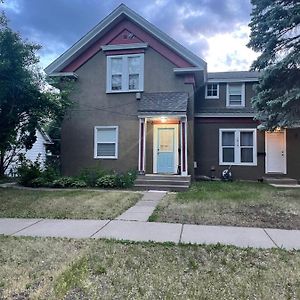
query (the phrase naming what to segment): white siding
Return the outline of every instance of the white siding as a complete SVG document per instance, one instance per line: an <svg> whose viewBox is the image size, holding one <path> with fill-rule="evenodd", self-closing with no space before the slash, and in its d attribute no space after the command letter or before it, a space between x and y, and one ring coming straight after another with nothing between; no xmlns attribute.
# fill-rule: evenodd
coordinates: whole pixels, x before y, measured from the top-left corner
<svg viewBox="0 0 300 300"><path fill-rule="evenodd" d="M31 149L27 151L25 155L28 160L34 161L37 159L39 154L40 154L40 160L45 162L46 156L45 140L41 133L38 130L36 133L37 139L35 143L33 145Z"/></svg>
<svg viewBox="0 0 300 300"><path fill-rule="evenodd" d="M24 150L19 153L25 153L25 157L30 160L34 162L37 158L40 153L40 160L42 163L43 164L45 162L46 158L46 151L45 142L46 142L42 134L37 129L36 134L37 139L36 141L33 145L31 149L26 152ZM15 163L11 163L9 167L6 171L5 173L9 176L11 172L9 171L16 169L18 164L16 161ZM16 158L13 160L17 160L17 156Z"/></svg>

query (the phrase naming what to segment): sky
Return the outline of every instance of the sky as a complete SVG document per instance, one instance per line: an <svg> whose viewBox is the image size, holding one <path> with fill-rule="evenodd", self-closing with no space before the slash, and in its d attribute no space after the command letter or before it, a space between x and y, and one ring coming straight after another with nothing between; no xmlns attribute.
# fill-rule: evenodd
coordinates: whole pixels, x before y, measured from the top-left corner
<svg viewBox="0 0 300 300"><path fill-rule="evenodd" d="M252 62L258 55L246 47L249 37L250 31L249 27L251 8L250 0L128 0L4 0L4 4L0 4L1 10L4 10L10 21L10 26L28 40L42 45L40 52L40 64L44 68L76 42L122 2L187 48L206 61L210 72L225 71L248 70Z"/></svg>

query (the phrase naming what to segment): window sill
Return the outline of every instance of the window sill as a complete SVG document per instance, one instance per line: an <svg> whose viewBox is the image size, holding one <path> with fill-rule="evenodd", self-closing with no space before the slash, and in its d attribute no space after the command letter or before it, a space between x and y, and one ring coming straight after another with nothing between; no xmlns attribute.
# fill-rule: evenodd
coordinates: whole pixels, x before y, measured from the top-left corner
<svg viewBox="0 0 300 300"><path fill-rule="evenodd" d="M205 96L205 99L211 100L209 99L215 99L219 100L219 96Z"/></svg>
<svg viewBox="0 0 300 300"><path fill-rule="evenodd" d="M219 163L220 166L257 166L257 163Z"/></svg>
<svg viewBox="0 0 300 300"><path fill-rule="evenodd" d="M101 156L103 157L96 156L96 157L93 158L95 159L99 159L112 160L116 160L119 158L117 157L110 157L104 156L106 157Z"/></svg>
<svg viewBox="0 0 300 300"><path fill-rule="evenodd" d="M236 105L234 106L226 106L226 108L232 109L245 108L247 107L244 105Z"/></svg>
<svg viewBox="0 0 300 300"><path fill-rule="evenodd" d="M143 90L141 89L137 90L120 90L112 91L108 90L107 89L106 94L113 94L128 93L134 93L143 92Z"/></svg>

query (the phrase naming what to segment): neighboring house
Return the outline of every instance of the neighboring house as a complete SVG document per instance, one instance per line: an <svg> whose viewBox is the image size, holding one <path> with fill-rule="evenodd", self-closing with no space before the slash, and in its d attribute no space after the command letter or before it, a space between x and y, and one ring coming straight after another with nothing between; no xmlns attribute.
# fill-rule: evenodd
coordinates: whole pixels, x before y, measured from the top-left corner
<svg viewBox="0 0 300 300"><path fill-rule="evenodd" d="M76 82L76 94L71 98L77 103L63 122L61 146L62 170L65 175L77 174L81 169L99 165L103 168L125 171L136 168L141 174L174 174L198 176L203 175L211 176L211 168L216 169L215 175L219 176L221 171L231 165L235 177L245 179L257 179L267 174L287 174L292 177L299 178L300 158L296 155L300 145L300 129L291 129L269 133L259 132L250 101L254 94L253 86L258 80L258 72L241 72L207 73L207 65L205 61L188 50L140 16L122 4L61 56L46 68L46 73L51 77L57 76L73 78Z"/></svg>
<svg viewBox="0 0 300 300"><path fill-rule="evenodd" d="M47 152L47 145L49 145L53 143L51 139L47 134L47 133L42 130L36 130L36 138L37 138L31 149L27 151L23 150L21 150L19 154L25 154L26 159L30 160L30 161L34 162L38 159L42 164L43 165L46 160ZM9 167L6 171L5 173L8 175L15 175L17 170L18 164L18 156L17 156L13 159L13 163L11 163Z"/></svg>

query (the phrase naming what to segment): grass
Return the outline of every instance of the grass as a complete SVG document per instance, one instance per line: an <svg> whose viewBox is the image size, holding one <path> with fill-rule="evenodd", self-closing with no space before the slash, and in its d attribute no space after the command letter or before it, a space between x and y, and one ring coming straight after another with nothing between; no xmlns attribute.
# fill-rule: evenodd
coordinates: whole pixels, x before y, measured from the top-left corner
<svg viewBox="0 0 300 300"><path fill-rule="evenodd" d="M253 227L292 229L300 229L300 190L296 189L278 189L262 183L236 182L231 183L225 182L199 182L193 184L191 188L186 193L169 194L163 199L149 220L152 221L215 225L227 225Z"/></svg>
<svg viewBox="0 0 300 300"><path fill-rule="evenodd" d="M100 240L81 240L2 237L0 235L0 260L1 264L0 273L0 299L7 299L269 299L300 299L300 252L277 249L267 250L249 249L242 249L226 246L203 246L139 243L131 243Z"/></svg>
<svg viewBox="0 0 300 300"><path fill-rule="evenodd" d="M99 191L51 191L25 190L2 188L0 191L0 217L37 218L75 219L112 219L116 217L133 205L141 198L141 194L137 193L116 191L109 191L105 192Z"/></svg>

